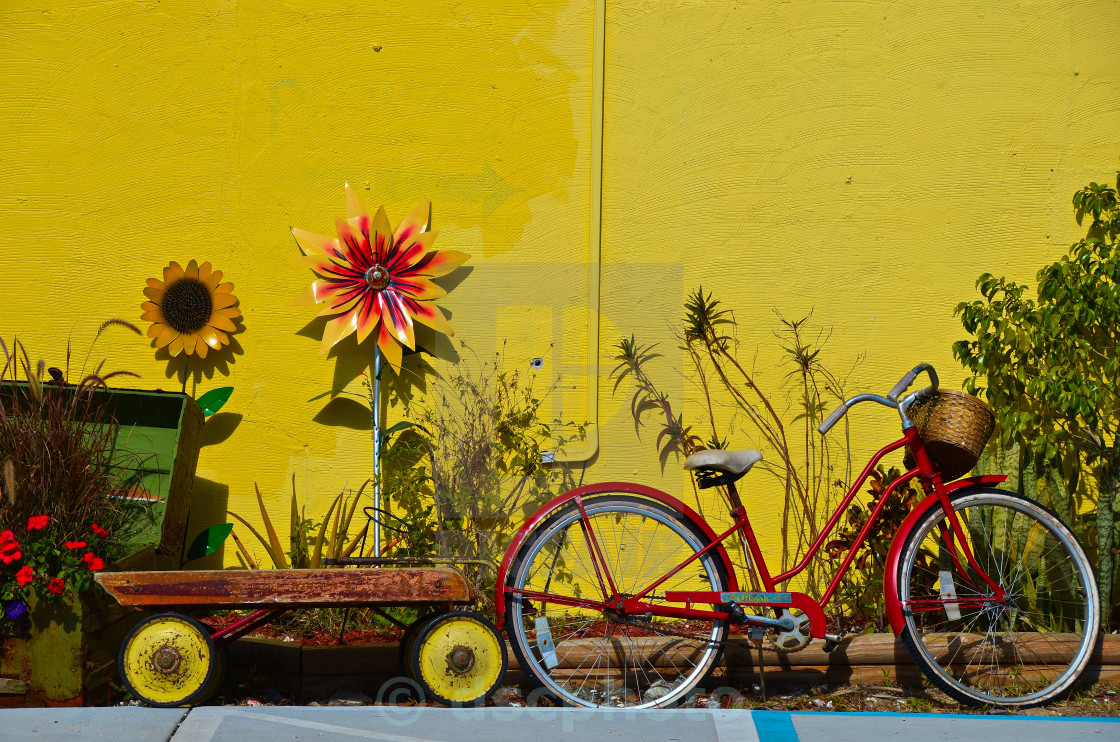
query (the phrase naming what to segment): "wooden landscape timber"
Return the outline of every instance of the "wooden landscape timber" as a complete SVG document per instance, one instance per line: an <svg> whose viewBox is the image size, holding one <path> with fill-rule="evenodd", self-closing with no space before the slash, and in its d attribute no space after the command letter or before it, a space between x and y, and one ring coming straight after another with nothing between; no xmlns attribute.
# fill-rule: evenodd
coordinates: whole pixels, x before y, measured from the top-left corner
<svg viewBox="0 0 1120 742"><path fill-rule="evenodd" d="M230 646L234 680L245 681L249 668L268 677L268 686L309 700L345 689L360 690L375 699L387 682L399 676L396 644L360 646L307 646L271 639L248 638ZM762 667L768 688L790 688L826 684L831 686L894 683L904 686L921 686L925 681L900 640L890 634L859 635L830 654L823 651L823 642L814 641L802 651L786 654L763 650ZM743 637L731 637L719 667L704 686L710 691L722 686L742 688L759 681L758 649ZM1120 635L1103 635L1082 678L1083 684L1120 682ZM519 666L511 650L504 685L529 685L527 675ZM646 651L661 651L649 645Z"/></svg>
<svg viewBox="0 0 1120 742"><path fill-rule="evenodd" d="M164 607L211 607L232 608L297 607L304 608L370 605L430 605L434 603L458 604L472 602L474 591L465 576L454 568L405 569L240 570L99 573L96 581L123 606Z"/></svg>

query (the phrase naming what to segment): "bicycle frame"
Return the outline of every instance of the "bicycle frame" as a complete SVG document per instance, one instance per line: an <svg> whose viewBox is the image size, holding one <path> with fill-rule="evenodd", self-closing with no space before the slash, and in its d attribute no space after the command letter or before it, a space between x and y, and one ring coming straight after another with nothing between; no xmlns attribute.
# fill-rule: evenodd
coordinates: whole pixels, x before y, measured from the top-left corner
<svg viewBox="0 0 1120 742"><path fill-rule="evenodd" d="M619 614L714 620L727 620L729 611L694 608L693 603L720 606L731 603L758 608L797 608L809 617L811 637L826 638L824 608L834 594L891 495L901 485L917 477L928 495L912 512L896 536L890 553L895 556L914 522L931 507L942 507L948 527L942 531L952 559L959 564L963 561L993 590L988 600L1005 601L1006 593L981 569L969 547L964 531L951 505L951 494L961 489L1002 482L1005 476L988 476L960 479L946 485L934 468L914 427L904 428L903 437L880 449L870 460L798 564L779 574L771 575L745 509L733 484L728 486L734 524L718 536L693 510L666 494L638 485L612 485L612 490L654 497L675 507L704 530L711 543L671 569L637 595L625 597L618 592L603 556L594 529L583 505L583 495L595 493L596 487L579 488L545 505L525 523L512 542L499 570L496 603L500 626L504 623L506 594ZM505 585L511 559L530 530L561 505L574 501L580 512L580 527L585 536L603 599L564 597L537 591L515 589ZM884 456L906 446L914 456L915 466L891 482L869 516L820 599L798 592L775 592L775 587L805 570ZM729 570L731 591L666 591L665 600L685 604L685 608L646 602L645 598L673 576L710 552L714 552ZM723 544L729 537L741 533L765 592L739 592L735 573ZM888 569L884 579L888 613L893 627L897 632L903 622L893 583L893 561L888 557ZM913 610L941 609L947 601L938 601L936 606L914 605ZM763 624L769 621L755 620L747 613L747 623ZM964 608L979 600L958 600Z"/></svg>

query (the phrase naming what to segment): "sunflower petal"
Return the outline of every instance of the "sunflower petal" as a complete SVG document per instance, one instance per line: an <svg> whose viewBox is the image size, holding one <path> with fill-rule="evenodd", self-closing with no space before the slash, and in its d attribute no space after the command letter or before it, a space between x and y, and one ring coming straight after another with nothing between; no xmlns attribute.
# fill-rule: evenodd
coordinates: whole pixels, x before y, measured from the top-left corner
<svg viewBox="0 0 1120 742"><path fill-rule="evenodd" d="M406 301L414 320L448 336L454 336L454 331L440 309L432 302L410 302Z"/></svg>
<svg viewBox="0 0 1120 742"><path fill-rule="evenodd" d="M218 312L212 312L207 324L211 327L228 332L232 332L236 331L236 325L226 316L222 313Z"/></svg>
<svg viewBox="0 0 1120 742"><path fill-rule="evenodd" d="M147 286L160 291L164 291L166 287L164 283L158 279L154 278L147 278L146 281Z"/></svg>
<svg viewBox="0 0 1120 742"><path fill-rule="evenodd" d="M202 344L208 345L212 349L219 349L223 344L220 340L221 333L211 327L207 326L197 333Z"/></svg>
<svg viewBox="0 0 1120 742"><path fill-rule="evenodd" d="M190 334L185 334L181 336L183 343L183 351L188 355L194 354L197 342L197 336L194 332Z"/></svg>
<svg viewBox="0 0 1120 742"><path fill-rule="evenodd" d="M347 182L345 186L346 214L348 219L363 216L367 216L370 214L364 204Z"/></svg>
<svg viewBox="0 0 1120 742"><path fill-rule="evenodd" d="M431 249L432 244L436 238L437 232L426 232L409 238L399 245L395 253L390 259L387 266L393 274L401 272L413 272L415 264L419 262L422 256Z"/></svg>
<svg viewBox="0 0 1120 742"><path fill-rule="evenodd" d="M198 280L198 262L193 258L189 263L185 271L185 277L194 280Z"/></svg>
<svg viewBox="0 0 1120 742"><path fill-rule="evenodd" d="M182 267L177 262L173 261L163 270L164 282L165 286L182 278L185 274Z"/></svg>
<svg viewBox="0 0 1120 742"><path fill-rule="evenodd" d="M325 354L338 342L356 330L356 315L352 312L328 321L324 331L320 352L321 355Z"/></svg>
<svg viewBox="0 0 1120 742"><path fill-rule="evenodd" d="M366 300L357 305L352 311L356 317L357 337L359 343L364 342L380 325L382 314L382 302L381 291L367 296Z"/></svg>
<svg viewBox="0 0 1120 742"><path fill-rule="evenodd" d="M148 286L143 291L144 295L150 299L153 302L158 304L162 301L165 291L162 289L158 289Z"/></svg>
<svg viewBox="0 0 1120 742"><path fill-rule="evenodd" d="M168 325L164 323L158 322L149 327L146 334L150 338L157 338Z"/></svg>
<svg viewBox="0 0 1120 742"><path fill-rule="evenodd" d="M446 289L425 278L419 277L409 277L393 280L391 287L392 291L408 296L417 301L426 301L445 297L447 293Z"/></svg>
<svg viewBox="0 0 1120 742"><path fill-rule="evenodd" d="M227 307L230 307L237 303L237 298L231 294L218 294L212 296L212 307L214 310L223 309Z"/></svg>
<svg viewBox="0 0 1120 742"><path fill-rule="evenodd" d="M396 243L406 243L412 236L430 230L431 205L429 200L425 199L412 210L399 224L394 235Z"/></svg>
<svg viewBox="0 0 1120 742"><path fill-rule="evenodd" d="M432 277L444 276L458 268L470 258L468 254L451 250L432 251L417 263L411 272Z"/></svg>
<svg viewBox="0 0 1120 742"><path fill-rule="evenodd" d="M386 309L392 312L392 324L395 330L394 334L397 340L411 349L415 349L415 338L412 318L409 313L400 295L390 292L382 292L386 299L385 303Z"/></svg>
<svg viewBox="0 0 1120 742"><path fill-rule="evenodd" d="M218 286L223 276L223 272L219 270L212 272L210 275L203 279L199 279L206 285L209 290L213 293Z"/></svg>
<svg viewBox="0 0 1120 742"><path fill-rule="evenodd" d="M327 279L340 280L364 280L362 275L365 270L352 265L343 258L334 258L324 255L308 255L297 258L302 262L307 265L317 274Z"/></svg>
<svg viewBox="0 0 1120 742"><path fill-rule="evenodd" d="M330 283L324 280L317 279L294 300L289 306L307 306L322 302L328 299L334 292L329 290Z"/></svg>
<svg viewBox="0 0 1120 742"><path fill-rule="evenodd" d="M370 236L371 249L374 262L381 265L386 265L393 245L393 231L383 206L380 207L373 220L373 230Z"/></svg>
<svg viewBox="0 0 1120 742"><path fill-rule="evenodd" d="M229 282L219 284L212 292L216 294L221 293L231 293L234 289L234 284Z"/></svg>
<svg viewBox="0 0 1120 742"><path fill-rule="evenodd" d="M184 340L185 336L179 333L169 344L167 347L169 352L172 357L179 355L184 350Z"/></svg>
<svg viewBox="0 0 1120 742"><path fill-rule="evenodd" d="M399 374L403 352L401 346L385 324L383 323L378 336L377 344L384 357L393 369L395 373Z"/></svg>
<svg viewBox="0 0 1120 742"><path fill-rule="evenodd" d="M343 219L339 218L335 220L339 238L339 252L334 262L343 261L356 269L364 271L372 264L372 254L367 239L359 230Z"/></svg>
<svg viewBox="0 0 1120 742"><path fill-rule="evenodd" d="M149 311L156 310L160 309L160 305L154 302L150 301L146 301L141 304L141 309L145 311Z"/></svg>
<svg viewBox="0 0 1120 742"><path fill-rule="evenodd" d="M207 355L209 348L208 344L202 340L201 333L195 335L198 339L194 350L196 354L200 359L204 359Z"/></svg>
<svg viewBox="0 0 1120 742"><path fill-rule="evenodd" d="M198 280L203 281L209 277L213 270L212 264L208 261L201 264L198 269Z"/></svg>
<svg viewBox="0 0 1120 742"><path fill-rule="evenodd" d="M340 287L332 291L326 301L326 305L316 316L324 316L346 312L352 309L364 300L372 301L372 292L363 284L355 284L347 286L342 284L334 284Z"/></svg>
<svg viewBox="0 0 1120 742"><path fill-rule="evenodd" d="M145 311L141 316L142 321L156 322L164 319L162 312L158 307L155 309ZM150 304L150 302L146 302L145 304Z"/></svg>
<svg viewBox="0 0 1120 742"><path fill-rule="evenodd" d="M318 254L326 254L337 249L337 240L333 238L313 233L293 227L291 231L298 245L305 255Z"/></svg>
<svg viewBox="0 0 1120 742"><path fill-rule="evenodd" d="M161 325L162 329L158 336L156 338L156 347L161 348L166 346L172 342L180 333L169 325Z"/></svg>

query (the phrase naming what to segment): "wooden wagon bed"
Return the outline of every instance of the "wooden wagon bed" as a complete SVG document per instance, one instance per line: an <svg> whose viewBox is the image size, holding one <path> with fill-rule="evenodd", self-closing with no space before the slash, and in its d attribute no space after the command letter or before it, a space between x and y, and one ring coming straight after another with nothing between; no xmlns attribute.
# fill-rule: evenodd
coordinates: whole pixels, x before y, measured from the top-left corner
<svg viewBox="0 0 1120 742"><path fill-rule="evenodd" d="M296 608L370 606L394 606L471 603L475 597L471 584L459 570L448 567L423 568L176 571L97 573L95 580L122 605L140 607Z"/></svg>

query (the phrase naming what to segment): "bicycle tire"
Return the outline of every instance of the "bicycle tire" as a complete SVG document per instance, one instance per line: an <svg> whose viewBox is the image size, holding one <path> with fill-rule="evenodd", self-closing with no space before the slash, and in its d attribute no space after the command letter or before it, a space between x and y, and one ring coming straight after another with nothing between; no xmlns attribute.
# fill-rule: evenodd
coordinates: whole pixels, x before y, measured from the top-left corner
<svg viewBox="0 0 1120 742"><path fill-rule="evenodd" d="M1099 598L1090 563L1068 527L1052 511L1018 494L990 489L975 489L954 494L952 504L979 566L1009 594L1006 604L990 599L991 588L971 570L945 533L947 526L942 508L936 506L915 525L899 555L899 596L904 622L901 637L916 664L934 684L956 700L969 705L1026 708L1052 702L1070 691L1086 666L1095 645L1099 623Z"/></svg>
<svg viewBox="0 0 1120 742"><path fill-rule="evenodd" d="M606 611L572 607L510 593L505 627L520 665L552 695L566 705L592 707L605 706L643 708L673 705L695 690L707 678L720 659L728 631L727 621L641 619L642 627L623 622ZM606 493L582 500L616 587L626 596L634 596L664 573L711 542L699 526L665 504L633 495ZM580 525L580 514L576 503L568 503L537 526L521 548L511 568L509 585L517 589L530 589L562 597L587 597L585 590L592 591L593 599L604 599L590 559L590 551ZM664 603L665 590L726 590L731 580L714 549L663 584L645 600Z"/></svg>

